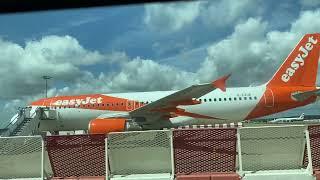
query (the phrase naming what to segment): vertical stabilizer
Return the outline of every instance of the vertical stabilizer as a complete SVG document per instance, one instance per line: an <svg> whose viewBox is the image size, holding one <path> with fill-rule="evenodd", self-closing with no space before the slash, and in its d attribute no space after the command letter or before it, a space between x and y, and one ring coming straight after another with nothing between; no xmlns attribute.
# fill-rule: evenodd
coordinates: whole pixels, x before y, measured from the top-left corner
<svg viewBox="0 0 320 180"><path fill-rule="evenodd" d="M320 36L319 32L314 34L308 34L304 35L304 36L293 50L285 60L284 62L268 83L268 86L305 86L312 87L316 85L316 81L318 66L320 47Z"/></svg>

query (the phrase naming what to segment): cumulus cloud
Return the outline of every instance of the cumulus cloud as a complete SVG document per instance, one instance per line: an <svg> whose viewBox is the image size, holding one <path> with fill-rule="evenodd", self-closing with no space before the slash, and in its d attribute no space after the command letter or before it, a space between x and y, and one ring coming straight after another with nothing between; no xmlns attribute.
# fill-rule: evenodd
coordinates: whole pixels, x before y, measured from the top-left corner
<svg viewBox="0 0 320 180"><path fill-rule="evenodd" d="M160 4L156 4L146 5L145 8L145 13L144 22L147 26L153 30L159 31L161 32L166 31L164 32L171 31L177 31L184 27L185 26L191 23L199 16L200 6L201 2L191 2L187 3L182 3Z"/></svg>
<svg viewBox="0 0 320 180"><path fill-rule="evenodd" d="M203 12L201 15L202 15L202 19L204 23L210 26L219 27L223 27L232 25L237 22L245 19L249 16L255 15L259 15L263 9L257 4L261 4L261 1L257 0L244 0L240 1L226 0L218 0L216 1L207 1L209 2L203 4L202 8L201 8Z"/></svg>
<svg viewBox="0 0 320 180"><path fill-rule="evenodd" d="M112 89L119 91L127 90L128 91L139 91L162 90L166 90L182 88L194 83L197 83L196 74L171 67L166 65L162 65L156 62L149 59L142 59L138 57L128 63L124 65L119 73L112 78L111 90Z"/></svg>
<svg viewBox="0 0 320 180"><path fill-rule="evenodd" d="M219 27L219 28L232 25L240 20L244 20L248 17L254 15L260 15L264 9L257 5L264 1L250 0L237 1L229 0L216 0L214 1L200 1L185 3L156 4L146 5L145 10L144 23L150 28L155 31L160 32L175 32L191 24L199 17L201 17L202 22L208 26Z"/></svg>
<svg viewBox="0 0 320 180"><path fill-rule="evenodd" d="M137 57L132 59L126 63L120 63L120 72L111 73L105 74L107 73L101 72L98 76L94 76L91 72L85 72L83 76L75 81L69 87L65 87L61 89L56 89L52 90L54 95L68 95L72 94L95 93L125 92L143 91L162 90L180 89L195 83L199 83L196 73L189 72L169 66L161 64L149 59L144 59Z"/></svg>
<svg viewBox="0 0 320 180"><path fill-rule="evenodd" d="M306 33L314 33L319 32L320 28L320 23L318 19L320 18L320 9L317 9L313 11L310 10L302 12L297 20L292 23L292 26L290 32L292 33L296 33L296 34L301 36Z"/></svg>
<svg viewBox="0 0 320 180"><path fill-rule="evenodd" d="M44 82L41 78L44 75L48 75L53 76L55 81L63 81L69 85L50 89L48 93L49 96L66 95L100 92L112 92L158 90L164 90L175 89L183 87L197 81L194 73L191 73L158 63L149 59L136 58L131 59L123 52L112 52L108 54L102 54L97 51L90 51L81 46L75 38L68 36L48 36L36 41L27 41L24 47L11 41L0 40L0 52L2 55L0 58L2 65L0 68L0 82L3 88L0 89L0 99L8 100L5 108L29 103L33 100L44 96L43 90ZM107 71L96 74L84 69L89 65L96 65L106 62L112 63L107 65L117 64L119 71Z"/></svg>
<svg viewBox="0 0 320 180"><path fill-rule="evenodd" d="M43 82L40 78L44 75L48 75L53 76L57 79L70 82L82 76L82 73L79 67L100 63L105 60L105 56L98 52L84 49L75 38L68 36L46 36L39 40L27 41L24 47L16 43L0 39L0 60L1 64L0 71L0 84L5 88L1 88L0 93L0 98L18 98L25 95L33 95L38 93L42 90Z"/></svg>
<svg viewBox="0 0 320 180"><path fill-rule="evenodd" d="M210 74L214 69L217 74L225 74L230 72L234 74L232 78L232 85L239 84L239 82L243 83L250 82L254 79L249 76L258 77L261 72L260 78L264 73L262 73L265 64L268 64L270 59L268 56L263 56L266 54L266 50L265 44L261 44L261 42L264 38L266 31L267 24L258 19L249 18L245 23L237 25L233 34L227 38L212 45L208 49L208 56L202 64L198 72L202 74L201 79L205 81L211 80L213 75ZM237 73L241 73L238 76Z"/></svg>
<svg viewBox="0 0 320 180"><path fill-rule="evenodd" d="M281 64L286 57L298 42L298 41L304 34L317 32L320 28L320 21L314 21L320 17L319 9L314 11L305 11L301 13L298 19L291 24L291 28L287 31L267 31L267 23L258 18L250 18L245 22L237 25L233 33L225 39L212 44L207 48L208 55L198 71L198 74L202 74L199 78L203 81L211 80L213 75L208 75L213 68L217 74L224 74L228 72L232 72L231 85L236 86L247 86L253 83L256 84L260 84L267 81Z"/></svg>

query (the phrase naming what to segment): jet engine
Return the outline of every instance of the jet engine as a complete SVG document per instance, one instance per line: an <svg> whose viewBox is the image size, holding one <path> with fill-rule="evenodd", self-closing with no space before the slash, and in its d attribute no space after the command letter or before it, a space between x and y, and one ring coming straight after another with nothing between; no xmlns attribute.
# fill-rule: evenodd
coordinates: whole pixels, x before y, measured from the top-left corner
<svg viewBox="0 0 320 180"><path fill-rule="evenodd" d="M112 132L120 132L134 130L141 130L141 127L140 127L135 123L132 122L127 119L123 118L101 118L97 119L94 119L89 122L88 130L89 134L106 134Z"/></svg>

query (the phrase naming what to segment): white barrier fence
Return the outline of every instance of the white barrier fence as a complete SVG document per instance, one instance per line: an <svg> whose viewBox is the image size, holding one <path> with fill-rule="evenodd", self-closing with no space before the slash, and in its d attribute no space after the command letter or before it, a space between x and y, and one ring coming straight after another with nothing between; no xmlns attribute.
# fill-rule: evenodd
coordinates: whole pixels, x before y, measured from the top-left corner
<svg viewBox="0 0 320 180"><path fill-rule="evenodd" d="M301 169L303 165L303 160L306 141L305 134L306 130L306 126L288 126L284 127L280 126L278 127L253 127L241 128L239 129L240 139L242 158L242 170L245 171L273 170L294 169Z"/></svg>
<svg viewBox="0 0 320 180"><path fill-rule="evenodd" d="M244 180L267 179L275 179L279 178L286 179L316 179L313 177L312 160L310 146L309 133L306 126L300 125L293 126L247 127L237 128L237 151L233 150L237 155L237 172L242 176ZM173 152L175 147L172 134L172 130L160 130L158 131L147 131L114 133L110 133L105 140L105 151L106 165L102 164L106 169L106 175L107 179L118 180L127 179L172 179L176 176L175 171L175 157ZM25 137L4 137L0 138L0 179L41 179L45 178L45 173L47 164L45 147L41 136L29 136ZM192 142L196 137L190 136L187 141L196 146L190 149L190 153L196 155L203 151L209 151L209 149L196 148L198 144ZM309 164L306 168L303 164L304 156L306 152ZM82 146L81 143L73 147L77 149L76 153L81 153ZM234 153L230 151L225 152L221 149L216 149L221 153ZM213 138L209 141L220 141L222 140ZM64 157L61 157L60 161L64 161ZM80 171L84 167L79 167ZM90 157L82 157L87 159Z"/></svg>
<svg viewBox="0 0 320 180"><path fill-rule="evenodd" d="M44 152L44 143L41 136L25 136L23 137L0 137L0 179L20 179L18 178L24 179L28 178L35 179L44 179L43 169L44 165L44 160L43 156Z"/></svg>
<svg viewBox="0 0 320 180"><path fill-rule="evenodd" d="M311 180L316 179L311 175L313 174L312 167L310 144L308 131L306 126L298 125L294 126L281 126L259 127L247 127L238 129L238 134L239 164L239 172L243 177L244 180L254 180L259 179L263 180L282 179ZM310 159L308 166L306 168L303 166L304 154L306 150L308 159Z"/></svg>
<svg viewBox="0 0 320 180"><path fill-rule="evenodd" d="M107 154L108 154L110 171L109 171L111 179L120 179L124 176L141 174L144 176L149 176L149 179L154 179L157 177L161 179L171 179L173 176L172 157L171 152L172 148L171 137L171 131L146 131L144 132L136 132L114 133L110 133L108 136L108 142L107 144L108 148ZM134 176L136 177L131 177L131 179L141 178L141 176Z"/></svg>

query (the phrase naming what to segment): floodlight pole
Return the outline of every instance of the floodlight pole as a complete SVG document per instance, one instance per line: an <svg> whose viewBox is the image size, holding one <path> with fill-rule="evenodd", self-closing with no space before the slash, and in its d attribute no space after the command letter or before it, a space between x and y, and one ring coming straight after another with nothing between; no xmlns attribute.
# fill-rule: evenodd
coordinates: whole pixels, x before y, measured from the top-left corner
<svg viewBox="0 0 320 180"><path fill-rule="evenodd" d="M48 90L47 83L48 79L49 79L53 78L49 76L42 76L42 77L45 81L46 82L45 87L45 91L46 97L47 99L47 88Z"/></svg>

